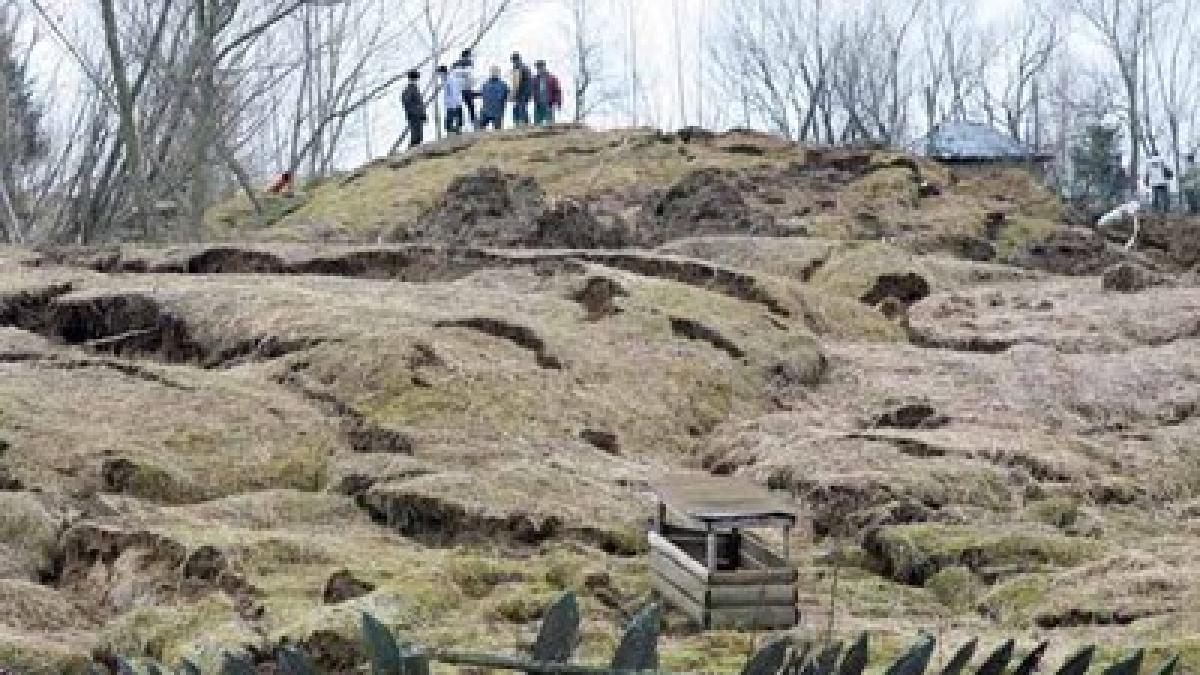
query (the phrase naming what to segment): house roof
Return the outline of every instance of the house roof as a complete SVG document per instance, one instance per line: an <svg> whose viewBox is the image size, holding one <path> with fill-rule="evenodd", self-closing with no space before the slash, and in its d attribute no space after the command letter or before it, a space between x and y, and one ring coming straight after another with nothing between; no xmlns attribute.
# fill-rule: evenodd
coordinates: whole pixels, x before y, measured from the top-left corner
<svg viewBox="0 0 1200 675"><path fill-rule="evenodd" d="M732 527L774 524L791 525L797 521L796 507L785 498L750 482L734 478L718 477L700 473L683 472L673 473L654 483L654 491L660 501L677 514L700 523Z"/></svg>
<svg viewBox="0 0 1200 675"><path fill-rule="evenodd" d="M1017 160L1037 158L1033 150L987 123L969 122L948 122L936 126L923 138L918 141L918 150L928 157L939 160L960 161Z"/></svg>

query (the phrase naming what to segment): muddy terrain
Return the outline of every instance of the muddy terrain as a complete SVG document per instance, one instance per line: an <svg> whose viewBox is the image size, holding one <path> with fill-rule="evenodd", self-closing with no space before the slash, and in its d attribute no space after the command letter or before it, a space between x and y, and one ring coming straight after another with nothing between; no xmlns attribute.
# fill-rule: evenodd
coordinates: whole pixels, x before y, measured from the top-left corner
<svg viewBox="0 0 1200 675"><path fill-rule="evenodd" d="M1151 220L1138 251L1122 251L1123 233L1084 229L1022 168L959 173L894 152L805 150L759 134L590 132L570 128L452 141L377 163L274 204L269 220L233 203L213 214L211 244L0 252L0 660L32 673L76 672L93 653L202 660L221 648L268 656L282 642L303 644L329 672L351 672L363 657L356 630L362 611L430 644L515 649L529 643L542 609L565 588L579 592L585 613L582 654L610 655L616 628L648 600L644 534L648 483L672 467L739 475L792 494L806 516L791 544L801 566L801 633L873 631L882 658L923 629L943 637L1052 642L1051 657L1096 642L1107 659L1134 645L1183 655L1187 669L1200 668L1200 579L1194 567L1200 536L1200 308L1192 221ZM698 632L670 616L663 655L666 668L721 672L742 663L759 635Z"/></svg>

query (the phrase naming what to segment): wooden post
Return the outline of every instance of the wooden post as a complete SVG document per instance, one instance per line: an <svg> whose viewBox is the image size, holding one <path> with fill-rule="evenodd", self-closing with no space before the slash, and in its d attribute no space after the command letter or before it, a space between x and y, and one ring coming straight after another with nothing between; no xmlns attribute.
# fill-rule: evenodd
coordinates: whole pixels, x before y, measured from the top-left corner
<svg viewBox="0 0 1200 675"><path fill-rule="evenodd" d="M656 501L655 527L658 534L665 536L666 518L666 503L659 497Z"/></svg>
<svg viewBox="0 0 1200 675"><path fill-rule="evenodd" d="M707 531L707 567L710 573L715 573L717 570L717 535L711 523L706 523Z"/></svg>

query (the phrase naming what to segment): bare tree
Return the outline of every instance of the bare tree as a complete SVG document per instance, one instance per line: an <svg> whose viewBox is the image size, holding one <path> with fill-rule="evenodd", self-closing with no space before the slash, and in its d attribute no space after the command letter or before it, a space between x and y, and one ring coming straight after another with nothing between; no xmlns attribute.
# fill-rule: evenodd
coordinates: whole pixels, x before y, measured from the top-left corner
<svg viewBox="0 0 1200 675"><path fill-rule="evenodd" d="M979 22L974 5L966 0L929 0L926 6L924 29L923 49L925 57L923 95L927 126L931 127L946 119L964 120L972 116L977 97L986 91L984 85L990 60L995 54L994 39Z"/></svg>
<svg viewBox="0 0 1200 675"><path fill-rule="evenodd" d="M568 56L572 68L574 121L580 123L606 108L620 98L621 93L613 87L609 71L610 67L608 59L610 53L605 47L605 35L612 29L599 17L594 0L563 0L568 14L566 29L570 39L570 50Z"/></svg>
<svg viewBox="0 0 1200 675"><path fill-rule="evenodd" d="M804 26L819 26L821 15L806 16L800 4L775 0L758 0L754 2L730 2L724 5L720 20L722 31L711 47L712 60L719 79L732 88L724 93L731 98L742 101L745 115L763 120L768 127L784 136L805 140L823 84L824 63L816 64L815 73L806 58L816 52L819 61L823 47L819 45L805 46ZM820 0L813 0L813 5L819 12Z"/></svg>
<svg viewBox="0 0 1200 675"><path fill-rule="evenodd" d="M135 94L127 75L125 58L121 47L120 30L117 23L113 0L100 0L101 15L103 20L105 42L112 74L120 122L120 135L124 156L124 167L132 187L135 216L135 223L140 225L144 235L149 233L148 217L151 210L145 191L145 178L142 173L141 150L135 109L136 105Z"/></svg>
<svg viewBox="0 0 1200 675"><path fill-rule="evenodd" d="M1168 4L1168 0L1070 0L1071 7L1095 29L1117 68L1124 91L1124 114L1128 130L1131 149L1129 174L1135 181L1139 175L1141 154L1146 142L1143 117L1144 77L1154 14L1157 9Z"/></svg>
<svg viewBox="0 0 1200 675"><path fill-rule="evenodd" d="M1193 135L1196 131L1194 123L1197 108L1195 76L1196 69L1200 64L1200 50L1195 41L1196 26L1194 5L1190 2L1183 2L1160 8L1157 33L1159 38L1151 50L1155 77L1153 85L1157 93L1156 99L1174 159L1176 175L1183 175L1182 158L1184 154L1185 132ZM1147 118L1153 122L1155 116L1147 112Z"/></svg>
<svg viewBox="0 0 1200 675"><path fill-rule="evenodd" d="M840 137L840 142L864 142L890 144L899 141L907 130L911 85L905 74L911 65L906 62L909 34L916 21L921 6L919 2L899 3L867 2L857 11L844 17L836 28L834 43L831 47L831 66L830 86L837 94L838 103L843 112L845 125Z"/></svg>
<svg viewBox="0 0 1200 675"><path fill-rule="evenodd" d="M54 143L56 196L48 206L55 224L45 228L46 236L84 241L129 235L195 239L205 232L205 218L212 205L239 189L256 212L266 213L254 178L281 169L317 177L337 168L368 106L393 92L407 68L432 65L436 56L408 57L427 38L428 18L432 18L439 55L449 48L475 45L519 0L488 2L483 13L469 0L272 0L106 0L67 15L50 12L42 0L22 0L34 9L89 88L81 95L69 142ZM6 211L0 194L0 216Z"/></svg>
<svg viewBox="0 0 1200 675"><path fill-rule="evenodd" d="M681 23L681 9L679 0L673 0L672 10L673 26L674 60L676 72L676 101L679 111L679 123L682 127L687 125L687 117L688 111L686 97L685 74L683 52L683 33Z"/></svg>
<svg viewBox="0 0 1200 675"><path fill-rule="evenodd" d="M984 91L984 106L990 120L996 116L994 106L997 101L1002 114L1004 127L1015 140L1028 140L1025 130L1030 115L1040 117L1041 87L1038 82L1045 74L1061 42L1059 17L1027 0L1013 20L1003 23L1001 29L1009 38L993 63ZM998 95L993 95L989 83L999 83L1001 88ZM1034 137L1040 134L1040 119L1032 127Z"/></svg>

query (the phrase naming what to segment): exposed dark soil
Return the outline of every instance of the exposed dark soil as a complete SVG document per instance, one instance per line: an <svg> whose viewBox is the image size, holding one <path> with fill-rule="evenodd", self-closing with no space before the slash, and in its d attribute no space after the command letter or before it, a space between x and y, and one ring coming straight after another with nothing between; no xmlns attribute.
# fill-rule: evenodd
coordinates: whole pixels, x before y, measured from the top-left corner
<svg viewBox="0 0 1200 675"><path fill-rule="evenodd" d="M701 169L689 173L674 185L660 194L652 195L645 211L646 221L640 229L649 232L650 240L642 243L659 244L684 237L723 234L737 234L767 236L780 234L774 215L750 206L745 197L751 186L741 184L742 179L736 173L717 169Z"/></svg>
<svg viewBox="0 0 1200 675"><path fill-rule="evenodd" d="M519 246L534 240L538 227L538 218L545 209L545 195L534 179L504 173L494 168L484 168L474 173L461 176L455 179L439 202L418 221L409 235L410 239L461 245Z"/></svg>
<svg viewBox="0 0 1200 675"><path fill-rule="evenodd" d="M1130 262L1122 262L1105 269L1101 278L1102 288L1107 291L1112 291L1126 293L1137 293L1156 286L1170 284L1170 279L1166 276L1148 269L1136 263Z"/></svg>
<svg viewBox="0 0 1200 675"><path fill-rule="evenodd" d="M338 604L364 596L375 590L375 585L356 578L347 570L341 570L330 576L326 583L322 596L324 604Z"/></svg>
<svg viewBox="0 0 1200 675"><path fill-rule="evenodd" d="M620 446L618 434L612 432L593 429L585 429L580 432L580 438L595 447L611 455L620 455Z"/></svg>
<svg viewBox="0 0 1200 675"><path fill-rule="evenodd" d="M374 519L404 535L429 545L446 546L465 541L489 539L505 539L524 544L537 544L563 534L564 524L554 516L542 517L527 513L491 514L469 511L457 503L423 495L393 490L380 490L372 488L358 498L360 503Z"/></svg>
<svg viewBox="0 0 1200 675"><path fill-rule="evenodd" d="M929 296L931 291L929 283L921 276L915 273L910 272L901 274L884 274L877 277L871 289L860 298L863 303L874 307L886 298L894 298L907 307L912 305Z"/></svg>
<svg viewBox="0 0 1200 675"><path fill-rule="evenodd" d="M156 298L143 292L121 292L71 295L69 287L61 286L0 298L0 326L11 326L39 334L62 344L81 347L91 352L124 358L137 357L154 359L166 363L197 365L204 368L229 367L251 361L274 359L318 345L324 340L267 336L212 341L197 339L190 326ZM39 359L46 360L59 367L98 365L97 361L71 362L39 355ZM106 362L109 366L118 367L115 362Z"/></svg>
<svg viewBox="0 0 1200 675"><path fill-rule="evenodd" d="M685 339L703 341L717 349L725 352L735 359L744 358L745 353L741 348L714 329L696 320L678 317L672 317L670 321L672 332L677 336Z"/></svg>
<svg viewBox="0 0 1200 675"><path fill-rule="evenodd" d="M879 413L869 422L869 426L875 428L905 429L909 430L938 428L948 425L949 421L945 416L939 415L937 409L929 403L924 401L906 401L899 402Z"/></svg>
<svg viewBox="0 0 1200 675"><path fill-rule="evenodd" d="M559 358L549 353L545 341L531 328L510 323L501 319L482 317L441 321L434 324L438 328L468 328L495 337L507 340L534 353L538 365L544 369L561 370L563 365Z"/></svg>
<svg viewBox="0 0 1200 675"><path fill-rule="evenodd" d="M1082 228L1059 229L1045 241L1031 243L1011 256L1010 263L1023 267L1057 274L1072 275L1095 275L1124 258L1124 253L1093 230Z"/></svg>
<svg viewBox="0 0 1200 675"><path fill-rule="evenodd" d="M598 321L622 312L616 303L617 298L629 295L620 284L606 277L590 277L584 281L584 286L570 296L573 300L583 306L586 311L586 321Z"/></svg>

